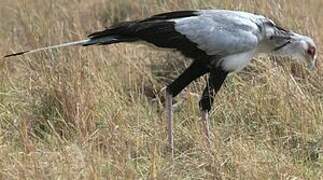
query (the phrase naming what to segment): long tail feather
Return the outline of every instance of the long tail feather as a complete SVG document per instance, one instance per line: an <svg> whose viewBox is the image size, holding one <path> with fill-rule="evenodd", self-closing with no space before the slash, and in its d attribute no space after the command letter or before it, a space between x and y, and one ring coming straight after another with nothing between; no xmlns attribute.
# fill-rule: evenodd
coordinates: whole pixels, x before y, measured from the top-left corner
<svg viewBox="0 0 323 180"><path fill-rule="evenodd" d="M85 44L90 42L90 39L88 39L79 41L65 43L57 45L56 45L40 48L27 51L20 52L6 55L7 56L3 56L6 57L16 56L20 55L29 54L41 51L52 49L63 47L69 46L73 46Z"/></svg>
<svg viewBox="0 0 323 180"><path fill-rule="evenodd" d="M86 46L98 44L110 44L116 42L118 42L117 41L116 37L110 36L106 36L108 37L104 37L92 39L93 38L78 41L70 42L65 43L51 46L35 49L27 51L20 52L6 55L5 54L4 58L15 56L24 55L34 53L41 51L58 48L70 46L77 46L79 45Z"/></svg>

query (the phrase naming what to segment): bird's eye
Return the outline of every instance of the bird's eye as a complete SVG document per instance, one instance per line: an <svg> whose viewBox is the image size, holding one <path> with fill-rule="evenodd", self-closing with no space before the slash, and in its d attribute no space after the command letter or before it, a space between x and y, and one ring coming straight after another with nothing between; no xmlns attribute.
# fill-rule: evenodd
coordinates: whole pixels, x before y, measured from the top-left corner
<svg viewBox="0 0 323 180"><path fill-rule="evenodd" d="M311 56L313 58L314 58L316 51L315 47L311 46L307 49L307 54Z"/></svg>

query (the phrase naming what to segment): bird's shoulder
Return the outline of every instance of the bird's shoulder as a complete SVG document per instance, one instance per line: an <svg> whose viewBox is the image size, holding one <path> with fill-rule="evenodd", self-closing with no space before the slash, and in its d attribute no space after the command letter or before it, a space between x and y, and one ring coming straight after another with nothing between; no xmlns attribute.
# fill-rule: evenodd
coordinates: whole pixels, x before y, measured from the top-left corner
<svg viewBox="0 0 323 180"><path fill-rule="evenodd" d="M183 34L191 41L197 44L200 49L204 50L207 54L212 55L219 54L223 55L227 55L239 53L251 50L257 47L261 37L260 29L258 23L260 16L253 14L244 12L240 12L224 10L207 10L203 11L199 11L197 16L172 20L175 22L175 29L179 32Z"/></svg>

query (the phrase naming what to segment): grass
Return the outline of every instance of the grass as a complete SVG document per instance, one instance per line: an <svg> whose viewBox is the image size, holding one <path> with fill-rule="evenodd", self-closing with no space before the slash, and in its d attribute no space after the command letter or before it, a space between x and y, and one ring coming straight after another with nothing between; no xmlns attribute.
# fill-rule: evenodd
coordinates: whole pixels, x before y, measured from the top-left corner
<svg viewBox="0 0 323 180"><path fill-rule="evenodd" d="M163 88L183 70L191 62L179 55L140 44L118 44L106 47L68 48L3 60L0 63L0 179L323 179L323 161L322 157L323 135L323 75L320 63L317 71L309 72L303 67L282 59L258 58L245 70L228 78L225 86L217 96L211 116L213 140L212 146L209 150L202 134L198 108L199 95L203 88L205 78L191 84L176 100L180 102L175 113L175 140L176 152L174 162L170 158L166 148L166 126L163 108ZM90 1L80 0L1 0L0 5L0 54L73 40L82 39L89 33L119 21L141 18L160 12L184 9L220 8L242 10L263 14L272 18L292 30L312 36L320 49L323 39L321 34L323 15L320 10L323 4L320 0L241 1L237 0L158 0L154 1L142 0L94 0Z"/></svg>

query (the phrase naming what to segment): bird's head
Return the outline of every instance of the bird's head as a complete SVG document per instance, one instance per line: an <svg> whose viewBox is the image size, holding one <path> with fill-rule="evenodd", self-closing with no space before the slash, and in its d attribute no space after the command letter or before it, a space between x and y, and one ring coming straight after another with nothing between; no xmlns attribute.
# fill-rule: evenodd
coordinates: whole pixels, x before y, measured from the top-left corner
<svg viewBox="0 0 323 180"><path fill-rule="evenodd" d="M316 56L317 58L316 46L314 42L310 37L302 35L292 32L289 33L291 34L290 39L289 39L283 44L279 45L273 50L273 54L279 55L282 56L290 56L294 58L299 62L304 62L308 65L309 69L314 69L316 65Z"/></svg>
<svg viewBox="0 0 323 180"><path fill-rule="evenodd" d="M316 64L316 56L317 58L316 46L312 38L292 32L290 32L289 31L290 35L287 39L282 38L284 39L273 40L274 42L272 48L272 54L275 56L287 56L291 57L297 61L299 63L306 63L309 69L312 70L315 68Z"/></svg>
<svg viewBox="0 0 323 180"><path fill-rule="evenodd" d="M269 53L275 56L288 56L292 57L298 62L305 62L310 69L314 69L316 65L316 59L317 55L316 46L312 38L299 34L283 28L281 26L277 25L270 19L266 19L264 24L265 34L265 45L270 52Z"/></svg>

